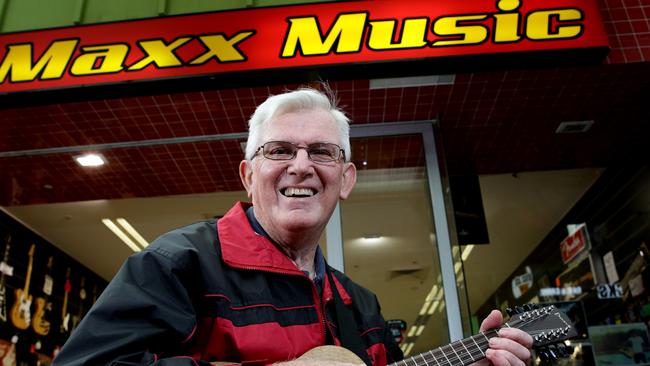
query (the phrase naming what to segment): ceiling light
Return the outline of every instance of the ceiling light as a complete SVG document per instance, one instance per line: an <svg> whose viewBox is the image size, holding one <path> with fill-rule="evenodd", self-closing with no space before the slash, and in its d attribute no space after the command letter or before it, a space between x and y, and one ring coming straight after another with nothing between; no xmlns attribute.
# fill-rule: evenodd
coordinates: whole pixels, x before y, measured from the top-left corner
<svg viewBox="0 0 650 366"><path fill-rule="evenodd" d="M456 275L459 275L462 265L461 262L456 262L454 268L455 266L455 271Z"/></svg>
<svg viewBox="0 0 650 366"><path fill-rule="evenodd" d="M101 220L103 224L109 228L113 233L135 252L140 252L141 250L120 228L111 220L107 218Z"/></svg>
<svg viewBox="0 0 650 366"><path fill-rule="evenodd" d="M409 354L411 351L414 345L414 343L408 343L405 347L404 354L405 356L409 355Z"/></svg>
<svg viewBox="0 0 650 366"><path fill-rule="evenodd" d="M557 128L555 132L559 134L562 133L580 133L587 132L591 128L594 123L594 120L586 120L582 121L569 121L561 122Z"/></svg>
<svg viewBox="0 0 650 366"><path fill-rule="evenodd" d="M434 301L431 306L427 313L429 315L433 315L435 312L437 308L440 304L442 302L438 301Z"/></svg>
<svg viewBox="0 0 650 366"><path fill-rule="evenodd" d="M462 260L462 261L466 261L470 254L474 248L474 245L467 245L464 249L461 256Z"/></svg>
<svg viewBox="0 0 650 366"><path fill-rule="evenodd" d="M418 337L422 334L425 327L424 325L420 325L417 330L415 334L415 336L419 336Z"/></svg>
<svg viewBox="0 0 650 366"><path fill-rule="evenodd" d="M369 85L369 90L396 88L400 88L424 86L443 85L450 85L454 84L455 74L448 74L446 75L432 75L408 77L375 79L371 79Z"/></svg>
<svg viewBox="0 0 650 366"><path fill-rule="evenodd" d="M118 224L120 224L128 234L138 242L142 247L142 248L146 248L149 244L128 222L126 219L122 218L117 218L116 220Z"/></svg>
<svg viewBox="0 0 650 366"><path fill-rule="evenodd" d="M419 315L425 315L429 306L430 302L429 301L425 301L419 313Z"/></svg>
<svg viewBox="0 0 650 366"><path fill-rule="evenodd" d="M430 301L434 300L439 290L438 286L436 285L434 285L431 290L426 299L428 300L426 301Z"/></svg>
<svg viewBox="0 0 650 366"><path fill-rule="evenodd" d="M106 162L102 155L98 154L84 154L86 155L81 155L73 157L76 162L81 166L86 167L95 167L100 166L105 164Z"/></svg>
<svg viewBox="0 0 650 366"><path fill-rule="evenodd" d="M110 218L104 218L100 221L106 226L121 240L135 252L140 252L144 248L148 247L148 243L128 222L128 221L123 218L116 219L119 226L114 223ZM135 242L136 240L140 245L139 247Z"/></svg>
<svg viewBox="0 0 650 366"><path fill-rule="evenodd" d="M407 335L407 337L412 337L415 333L415 332L417 329L418 328L417 325L412 325Z"/></svg>
<svg viewBox="0 0 650 366"><path fill-rule="evenodd" d="M374 233L370 233L368 234L364 234L362 237L363 240L368 243L378 243L383 239L381 235Z"/></svg>

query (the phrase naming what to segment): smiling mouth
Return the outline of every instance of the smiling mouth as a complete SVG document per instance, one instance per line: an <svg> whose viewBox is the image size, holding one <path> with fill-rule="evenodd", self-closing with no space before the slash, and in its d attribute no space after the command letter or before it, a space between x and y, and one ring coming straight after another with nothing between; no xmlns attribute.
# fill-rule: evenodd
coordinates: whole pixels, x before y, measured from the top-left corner
<svg viewBox="0 0 650 366"><path fill-rule="evenodd" d="M310 188L299 188L289 187L280 190L281 194L285 196L286 197L297 197L295 198L309 197L314 196L317 192L314 190Z"/></svg>

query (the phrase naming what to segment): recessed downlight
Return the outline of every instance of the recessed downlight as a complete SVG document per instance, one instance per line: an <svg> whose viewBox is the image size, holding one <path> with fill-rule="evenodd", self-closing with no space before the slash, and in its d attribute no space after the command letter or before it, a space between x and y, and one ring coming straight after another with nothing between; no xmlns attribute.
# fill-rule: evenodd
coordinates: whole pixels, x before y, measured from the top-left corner
<svg viewBox="0 0 650 366"><path fill-rule="evenodd" d="M105 158L101 154L96 154L90 153L92 154L87 154L76 156L75 155L74 159L80 166L85 167L95 167L104 165L106 162Z"/></svg>

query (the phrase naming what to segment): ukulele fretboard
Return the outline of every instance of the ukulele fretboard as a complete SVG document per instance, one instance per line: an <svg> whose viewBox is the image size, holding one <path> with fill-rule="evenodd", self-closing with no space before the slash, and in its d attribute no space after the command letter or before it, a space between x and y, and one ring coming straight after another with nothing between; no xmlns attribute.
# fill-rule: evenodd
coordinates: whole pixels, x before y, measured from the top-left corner
<svg viewBox="0 0 650 366"><path fill-rule="evenodd" d="M489 347L489 339L497 336L497 330L489 330L470 337L408 358L390 365L393 366L405 365L410 366L464 366L485 358L485 352Z"/></svg>

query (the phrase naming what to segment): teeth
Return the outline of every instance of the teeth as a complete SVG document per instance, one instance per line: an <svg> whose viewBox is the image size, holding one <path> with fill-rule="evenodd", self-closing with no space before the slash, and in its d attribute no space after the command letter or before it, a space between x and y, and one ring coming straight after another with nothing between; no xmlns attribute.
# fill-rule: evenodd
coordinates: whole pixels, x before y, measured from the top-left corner
<svg viewBox="0 0 650 366"><path fill-rule="evenodd" d="M285 189L285 191L284 195L288 197L297 196L313 196L314 194L312 190L308 188L296 188L290 187Z"/></svg>

